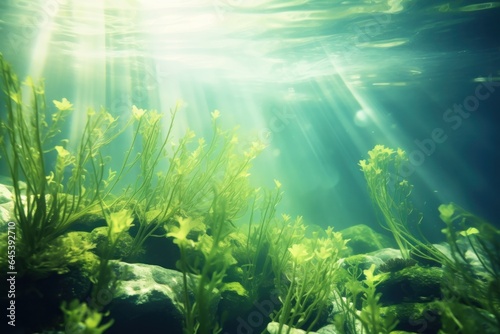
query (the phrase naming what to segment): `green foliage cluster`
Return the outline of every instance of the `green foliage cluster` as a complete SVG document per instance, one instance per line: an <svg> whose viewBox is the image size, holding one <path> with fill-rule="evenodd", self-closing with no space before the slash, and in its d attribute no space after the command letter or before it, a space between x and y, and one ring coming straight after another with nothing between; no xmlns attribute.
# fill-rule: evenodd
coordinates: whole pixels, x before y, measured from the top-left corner
<svg viewBox="0 0 500 334"><path fill-rule="evenodd" d="M56 238L45 248L43 252L32 254L30 266L30 271L35 273L39 276L45 277L54 272L61 274L69 272L71 267L79 267L84 269L84 271L91 272L99 262L98 258L90 251L94 249L95 245L89 242L87 237L78 232L70 232Z"/></svg>
<svg viewBox="0 0 500 334"><path fill-rule="evenodd" d="M225 216L225 203L216 199L212 208L210 215L205 219L217 227L210 235L206 233L206 227L204 219L178 218L179 227L171 229L167 236L174 238L174 242L179 246L181 256L176 267L183 272L183 297L184 329L185 333L203 333L218 332L220 321L212 317L212 308L218 297L218 291L222 289L224 285L223 281L228 266L236 262L231 255L230 244L226 243L225 239L232 230L231 226ZM188 238L189 233L197 228L200 232L195 240ZM192 257L189 252L198 251L203 257ZM191 290L194 294L194 302L189 296Z"/></svg>
<svg viewBox="0 0 500 334"><path fill-rule="evenodd" d="M74 263L86 267L95 286L92 291L93 307L99 310L105 305L95 302L103 290L111 294L119 283L109 264L121 237L135 222L139 230L134 236L129 256L139 251L145 240L161 229L179 245L182 256L178 266L185 274L197 279L196 302L190 306L186 297L186 332L207 332L215 322L207 318L212 293L219 288L228 266L234 263L226 237L235 230L232 220L242 216L256 191L248 185L249 169L252 161L264 147L260 142L253 142L243 148L234 131L224 131L216 124L220 114L217 110L212 113L213 135L207 143L202 137L198 139L190 129L178 140L173 139L172 131L179 104L170 113L170 119L164 132L163 114L133 107L131 117L121 129L116 128L116 119L103 109L97 112L89 108L84 129L74 143L64 138L61 131L73 108L69 100L53 101L55 110L48 120L43 84L35 84L29 77L24 84L33 97L29 103L21 96L24 89L8 64L1 58L3 86L6 99L7 119L1 121L1 147L12 178L14 189L15 216L19 227L18 256L20 273L38 276L66 272ZM100 212L107 222L107 238L97 258L89 252L96 246L67 232L72 224L86 214ZM108 168L110 158L102 155L103 148L131 127L132 141L116 171ZM189 243L187 237L195 225L199 233ZM26 182L27 189L23 190L19 181ZM56 159L52 169L48 161ZM125 179L136 180L130 184L125 183Z"/></svg>
<svg viewBox="0 0 500 334"><path fill-rule="evenodd" d="M443 333L471 333L482 327L485 332L494 332L500 328L500 230L482 219L470 213L453 203L439 206L440 217L447 226L442 230L446 236L451 252L451 261L446 265L445 270L448 284L443 287L447 298L439 304L443 314ZM468 250L472 251L474 260L470 255Z"/></svg>
<svg viewBox="0 0 500 334"><path fill-rule="evenodd" d="M395 258L385 261L381 266L380 264L379 270L382 272L396 272L401 270L405 268L411 267L417 264L416 260L410 259Z"/></svg>
<svg viewBox="0 0 500 334"><path fill-rule="evenodd" d="M238 141L234 131L226 132L217 127L216 120L220 115L216 110L212 115L213 129L213 138L206 148L204 140L198 140L198 147L189 154L184 152L178 156L179 161L175 158L171 160L175 166L174 173L178 176L179 194L175 201L179 207L172 220L168 220L165 225L167 232L166 236L172 238L179 247L181 256L177 266L183 273L184 285L183 311L185 318L184 327L185 333L206 333L219 331L221 319L215 319L210 316L213 305L218 297L218 291L224 290L226 285L236 283L224 281L229 266L236 264L233 254L236 247L231 241L237 230L232 221L240 216L246 209L251 196L255 195L255 190L248 185L249 170L251 162L265 146L257 142L252 143L243 154L236 154ZM194 291L194 302L189 295L189 291Z"/></svg>
<svg viewBox="0 0 500 334"><path fill-rule="evenodd" d="M373 263L370 268L362 271L355 266L350 268L344 272L346 280L338 288L338 294L335 299L335 304L343 311L336 315L334 320L337 328L343 333L356 333L356 322L360 322L362 329L362 333L369 334L389 333L397 326L397 321L391 316L382 314L382 307L379 301L382 294L377 292L376 288L386 277L384 274L374 275L376 267ZM361 300L361 306L359 312L356 306L359 300Z"/></svg>
<svg viewBox="0 0 500 334"><path fill-rule="evenodd" d="M191 129L178 139L173 136L174 121L182 104L177 104L166 122L162 113L133 106L131 118L119 129L116 120L108 111L88 109L83 129L74 143L65 138L61 131L74 106L66 99L53 101L53 107L46 106L43 82L35 83L29 77L22 85L0 54L0 61L7 114L0 122L0 148L13 182L15 218L18 227L17 268L20 273L40 277L69 271L72 266L83 267L94 284L91 294L92 306L74 301L62 306L67 326L89 333L103 333L113 322L101 325L103 304L97 302L103 290L112 296L119 282L110 264L123 236L135 225L137 229L126 257L138 253L147 238L154 236L171 238L181 252L176 266L183 274L182 308L185 334L220 333L225 319L215 310L221 292L230 290L245 298L256 301L263 292L262 287L271 282L281 304L271 315L281 333L296 327L311 331L331 305L332 298L345 312L336 318L339 329L356 330L355 322L361 323L363 333L388 333L396 326L394 319L382 313L377 286L385 276L374 274L375 266L363 271L354 266L343 269L340 261L348 241L331 228L307 236L306 227L300 216L293 220L288 214L277 215L277 208L283 194L280 182L275 180L276 189L267 191L251 187L248 179L251 163L265 147L259 142L240 144L235 130L222 130L217 123L220 113L216 110L211 114L212 135L208 140L198 138ZM408 181L394 176L407 158L404 152L378 145L359 164L367 182L370 196L383 219L381 225L392 233L401 251L405 264L413 254L442 263L453 280L441 305L445 330L464 332L479 324L473 320L463 321L462 315L471 308L482 321L492 328L500 326L500 241L500 232L492 226L452 204L440 207L441 218L446 224L444 231L452 253L451 259L409 230L412 217L422 218L412 208L410 197L413 186ZM69 230L73 223L90 213L102 215L107 225L106 243L101 244L99 258L91 252L95 247L86 237ZM132 133L131 142L116 170L109 168L109 158L101 152L128 128ZM471 248L483 270L479 273L473 269L463 246L464 242ZM468 287L468 292L460 290L461 285ZM248 225L239 224L248 218Z"/></svg>
<svg viewBox="0 0 500 334"><path fill-rule="evenodd" d="M14 194L14 212L17 223L18 238L17 247L18 262L16 266L21 275L28 273L37 276L46 274L51 269L47 259L68 259L66 252L72 246L61 247L61 237L77 219L97 208L105 186L108 181L104 176L105 159L100 153L102 148L111 142L120 132L116 127L115 119L103 109L98 112L90 109L87 115L87 121L74 149L70 153L68 140L60 137L61 128L72 110L72 105L68 100L54 101L55 110L48 118L43 82L36 83L29 77L22 85L0 53L0 66L6 102L7 118L0 121L0 145L2 156L11 175ZM54 265L53 271L59 271L65 264L59 260ZM54 167L48 163L49 158L55 156L56 162ZM26 99L22 92L27 92L31 96ZM26 182L26 190L22 187L20 181Z"/></svg>
<svg viewBox="0 0 500 334"><path fill-rule="evenodd" d="M285 227L284 220L290 218L284 214L281 221L276 219L276 213L277 207L283 195L281 188L281 184L278 180L274 180L276 186L274 191L264 191L264 195L260 190L256 191L248 221L248 229L246 232L246 241L243 248L243 256L238 259L241 266L242 276L241 278L243 286L245 286L253 299L259 298L259 290L261 286L267 285L274 280L273 265L276 261L271 261L270 252L274 254L279 255L274 247L273 242L273 233L279 230L278 226Z"/></svg>
<svg viewBox="0 0 500 334"><path fill-rule="evenodd" d="M257 142L252 143L242 154L235 151L241 148L234 130L224 131L217 124L217 119L221 114L217 111L212 112L212 136L209 142L202 138L197 138L193 130L188 130L184 136L177 141L171 140L172 129L179 105L172 112L166 135L162 137L162 115L154 111L147 111L134 107L134 115L138 121L131 147L139 140L142 144L140 152L132 158L132 148L128 151L121 172L127 171L133 165L137 163L140 165L138 178L134 185L128 189L127 200L118 199L108 206L116 207L120 205L132 208L139 224L139 229L132 249L132 253L140 249L143 242L167 222L172 221L177 215L196 218L207 214L211 210L215 196L226 203L227 220L235 219L245 210L251 191L248 182L250 163L265 146ZM137 139L140 135L142 140Z"/></svg>
<svg viewBox="0 0 500 334"><path fill-rule="evenodd" d="M243 245L229 242L238 231L226 217L225 203L216 196L208 215L196 218L177 216L175 225L168 224L167 236L173 238L182 253L177 265L183 273L184 281L184 294L183 307L186 333L216 333L220 331L223 320L210 317L210 309L218 298L218 291L223 291L226 287L237 284L241 295L247 296L253 300L258 300L261 285L274 281L274 289L283 305L271 315L271 319L279 323L279 331L284 332L294 327L310 330L316 325L320 317L325 314L331 303L331 295L338 277L337 272L340 266L339 259L348 242L330 228L321 235L315 231L310 238L305 236L306 227L300 217L292 221L290 216L283 214L280 219L276 219L276 207L282 195L281 184L275 180L276 186L274 192L268 192L262 197L256 191L251 210L248 215L250 220L246 241ZM232 265L241 268L240 283L226 281L228 270ZM248 256L235 256L242 248ZM190 297L190 291L194 291L194 296Z"/></svg>
<svg viewBox="0 0 500 334"><path fill-rule="evenodd" d="M68 333L95 334L100 334L105 332L113 323L113 319L104 324L100 324L105 315L91 308L85 303L81 303L77 300L72 300L69 304L65 302L60 306L64 314L64 318L65 332Z"/></svg>
<svg viewBox="0 0 500 334"><path fill-rule="evenodd" d="M406 158L404 151L400 149L396 151L377 144L369 153L370 158L359 163L366 179L370 195L375 205L381 212L385 222L382 226L391 232L399 246L405 261L409 261L410 251L418 259L425 259L442 264L446 274L443 284L444 298L436 304L441 308L442 333L474 333L479 327L488 332L496 332L500 326L500 231L489 223L452 203L439 206L440 217L446 225L443 231L450 249L451 256L446 255L425 240L423 236L419 238L410 232L408 219L413 211L409 197L412 187L407 180L398 180L392 175L397 175L398 168ZM374 314L377 298L372 298L374 302L369 313ZM363 319L355 311L350 314L364 323ZM384 320L376 316L373 321L379 318L379 324ZM365 297L370 295L365 292Z"/></svg>
<svg viewBox="0 0 500 334"><path fill-rule="evenodd" d="M91 274L91 280L93 283L91 294L91 299L93 303L92 307L99 311L105 307L109 300L100 298L101 295L114 296L115 292L119 285L119 281L110 264L110 262L116 252L118 246L121 238L130 228L134 219L131 214L130 210L124 209L123 210L109 213L106 212L107 234L107 239L103 246L103 248L99 263L95 267L90 270Z"/></svg>
<svg viewBox="0 0 500 334"><path fill-rule="evenodd" d="M372 201L382 214L383 220L380 225L392 233L400 249L404 259L408 259L410 255L409 252L413 239L412 234L408 229L408 220L413 210L410 203L409 199L413 186L409 184L407 180L398 180L395 176L398 172L402 163L406 162L407 158L405 153L402 149L394 150L381 145L376 145L373 149L368 152L369 156L368 160L361 160L359 164L364 175L368 186L368 190Z"/></svg>
<svg viewBox="0 0 500 334"><path fill-rule="evenodd" d="M333 232L332 228L326 229L324 238L315 231L310 238L305 237L305 227L300 216L294 222L290 222L290 217L284 215L283 220L283 225L275 228L271 236L269 256L271 257L275 279L275 285L282 307L272 316L273 320L279 323L278 332L280 333L286 328L300 328L304 327L307 331L311 330L330 305L333 290L339 278L337 274L340 267L339 259L346 246L347 240L343 240L341 233Z"/></svg>
<svg viewBox="0 0 500 334"><path fill-rule="evenodd" d="M312 328L326 309L337 278L338 260L347 242L329 228L323 237L316 233L310 238L305 237L305 226L299 216L293 223L287 215L276 219L276 208L282 196L281 185L277 180L275 192L262 192L249 186L248 177L251 163L265 146L256 141L242 149L234 130L224 131L217 126L218 110L212 113L212 136L208 142L188 130L178 141L173 139L172 130L180 104L172 110L164 132L163 114L133 107L131 117L123 128L117 130L116 119L103 109L97 112L89 108L84 128L75 143L61 137L61 130L73 107L69 100L53 101L55 110L48 121L43 84L34 84L30 78L25 83L33 96L28 104L23 98L21 85L2 57L2 70L8 115L1 125L2 150L13 180L16 210L15 215L20 227L19 256L24 271L41 275L69 270L69 266L77 264L87 269L94 284L92 291L93 308L77 312L80 324L87 311L97 314L105 306L97 301L104 290L111 296L119 283L111 268L110 261L121 238L135 222L138 230L134 237L130 255L138 251L148 237L162 235L173 239L180 249L179 269L183 272L184 291L183 304L185 333L218 333L223 320L211 317L218 295L226 286L237 287L241 294L257 298L262 282L273 280L283 306L271 317L280 324L280 331L286 326ZM89 252L95 245L66 232L75 221L90 212L101 212L107 224L107 240L98 259ZM128 128L132 129L132 141L116 171L108 168L109 158L102 155L102 150ZM233 237L238 232L233 223L247 211L251 202L246 241L235 245ZM230 266L238 266L241 283L227 280L227 273ZM234 258L237 248L246 250L246 257ZM51 156L57 161L52 169L47 162ZM27 190L20 189L19 180L27 184ZM124 183L125 179L136 180L131 184ZM68 316L70 309L63 307Z"/></svg>
<svg viewBox="0 0 500 334"><path fill-rule="evenodd" d="M361 160L359 164L366 180L370 197L377 210L381 213L383 220L379 224L392 234L401 252L402 259L407 260L413 258L440 263L446 262L447 258L424 237L420 230L420 224L423 217L421 213L415 212L410 198L413 186L409 181L399 176L401 165L408 160L405 152L400 147L396 150L380 145L376 145L373 149L368 152L369 156L368 160ZM414 228L413 232L410 227Z"/></svg>

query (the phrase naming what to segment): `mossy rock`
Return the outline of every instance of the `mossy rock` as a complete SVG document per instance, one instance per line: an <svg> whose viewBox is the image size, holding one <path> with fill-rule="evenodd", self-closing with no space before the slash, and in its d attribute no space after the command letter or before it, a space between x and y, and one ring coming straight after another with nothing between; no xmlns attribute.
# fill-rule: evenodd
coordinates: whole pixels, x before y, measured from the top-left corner
<svg viewBox="0 0 500 334"><path fill-rule="evenodd" d="M391 305L406 302L413 302L432 301L441 297L441 284L443 276L442 269L434 267L427 268L418 266L412 266L393 273L388 273L385 280L377 286L377 292L383 293L379 301L384 305Z"/></svg>
<svg viewBox="0 0 500 334"><path fill-rule="evenodd" d="M249 297L248 291L238 282L229 282L225 283L220 291L221 295L221 300L218 307L219 311L222 312L221 317L228 319L232 319L248 311L252 306L252 302Z"/></svg>
<svg viewBox="0 0 500 334"><path fill-rule="evenodd" d="M112 318L115 319L115 323L106 333L112 334L117 333L157 333L159 328L168 328L168 333L177 334L182 334L182 328L183 314L182 310L183 286L183 274L175 270L171 270L152 265L147 265L138 263L132 264L112 260L111 265L118 277L120 284L112 297L102 292L99 302L108 307ZM214 298L214 310L219 298ZM193 294L190 289L187 294L192 298ZM187 286L191 286L189 277Z"/></svg>
<svg viewBox="0 0 500 334"><path fill-rule="evenodd" d="M405 331L413 333L425 333L432 334L437 333L441 327L441 322L436 303L431 302L429 303L403 303L381 308L381 312L384 316L395 317L398 322L395 329L399 331Z"/></svg>
<svg viewBox="0 0 500 334"><path fill-rule="evenodd" d="M104 255L106 245L108 241L108 226L94 228L90 234L89 241L96 245L95 252L99 257L103 257ZM111 257L113 259L121 259L125 258L129 255L133 241L133 238L127 233L122 233L118 239L116 248L115 248Z"/></svg>
<svg viewBox="0 0 500 334"><path fill-rule="evenodd" d="M344 239L350 239L348 243L347 242L347 247L351 250L350 254L354 255L359 254L369 253L381 249L386 248L390 248L395 247L395 242L389 237L376 232L369 226L362 224L352 226L340 231Z"/></svg>
<svg viewBox="0 0 500 334"><path fill-rule="evenodd" d="M343 261L343 267L347 269L348 268L357 268L363 270L369 269L372 264L379 266L383 264L383 261L377 257L365 254L356 254L358 255L353 255L345 258Z"/></svg>

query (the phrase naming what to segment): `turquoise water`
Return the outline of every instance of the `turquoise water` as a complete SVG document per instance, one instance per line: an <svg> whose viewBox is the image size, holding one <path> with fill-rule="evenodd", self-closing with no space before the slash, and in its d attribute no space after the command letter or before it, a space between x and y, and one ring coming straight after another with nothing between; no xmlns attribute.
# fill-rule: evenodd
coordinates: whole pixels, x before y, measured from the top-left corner
<svg viewBox="0 0 500 334"><path fill-rule="evenodd" d="M281 326L318 330L327 326L346 333L384 333L393 328L424 333L498 332L500 316L500 232L475 216L482 217L498 227L499 152L500 60L500 2L417 0L233 0L103 0L0 0L1 103L0 110L0 259L8 320L1 333L74 333L97 326L101 316L116 320L108 332L229 333L285 332ZM40 101L43 89L26 81L21 94L6 61L23 81L26 75L45 82L46 105ZM238 138L219 129L237 128ZM263 146L267 148L253 161L253 154ZM57 122L70 113L63 127ZM158 123L156 109L166 123ZM173 131L168 123L175 114Z"/></svg>
<svg viewBox="0 0 500 334"><path fill-rule="evenodd" d="M179 100L186 102L176 124L177 135L181 135L188 126L203 136L209 132L210 114L215 108L221 111L221 122L228 128L239 125L242 132L265 142L269 147L255 162L252 177L254 184L272 187L274 178L281 181L285 195L279 211L303 215L306 223L339 229L361 222L376 227L374 213L358 163L375 144L404 148L410 155L409 178L414 185L413 200L416 207L425 214L424 226L430 235L441 234L437 206L442 203L454 202L496 224L500 182L497 164L500 160L497 127L500 98L500 28L498 22L500 2L458 1L217 1L91 1L47 0L43 1L2 1L0 5L0 50L18 73L46 79L47 100L67 98L76 106L69 133L75 133L82 126L87 106L106 106L114 116L129 117L132 105L167 112ZM114 154L120 154L120 144L115 144Z"/></svg>

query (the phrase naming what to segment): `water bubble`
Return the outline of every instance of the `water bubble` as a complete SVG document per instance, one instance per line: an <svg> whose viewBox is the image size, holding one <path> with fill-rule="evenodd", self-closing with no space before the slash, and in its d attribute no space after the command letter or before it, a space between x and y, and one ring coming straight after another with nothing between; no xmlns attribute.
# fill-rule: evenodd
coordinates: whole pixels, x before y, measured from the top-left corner
<svg viewBox="0 0 500 334"><path fill-rule="evenodd" d="M358 127L363 127L367 126L369 122L369 118L365 111L364 110L360 110L355 113L354 120L355 125L360 126Z"/></svg>

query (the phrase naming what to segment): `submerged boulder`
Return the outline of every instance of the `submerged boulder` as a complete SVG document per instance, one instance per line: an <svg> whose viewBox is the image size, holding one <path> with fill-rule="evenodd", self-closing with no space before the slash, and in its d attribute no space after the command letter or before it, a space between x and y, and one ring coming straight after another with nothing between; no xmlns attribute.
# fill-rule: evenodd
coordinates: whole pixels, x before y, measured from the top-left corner
<svg viewBox="0 0 500 334"><path fill-rule="evenodd" d="M6 185L2 184L0 184L0 204L4 204L9 202L13 200L13 195Z"/></svg>
<svg viewBox="0 0 500 334"><path fill-rule="evenodd" d="M443 271L441 268L431 267L427 268L418 266L413 266L388 274L386 279L377 286L377 292L382 293L380 302L385 305L391 305L400 303L419 302L427 302L440 299L442 294L441 289L441 284L443 276Z"/></svg>
<svg viewBox="0 0 500 334"><path fill-rule="evenodd" d="M0 233L6 233L8 228L7 227L7 223L13 219L14 214L14 208L13 195L6 185L0 183Z"/></svg>
<svg viewBox="0 0 500 334"><path fill-rule="evenodd" d="M403 303L381 308L381 313L382 313L388 316L392 316L396 318L398 322L395 328L400 331L407 331L413 333L438 333L441 326L441 322L439 314L439 307L433 301L428 303Z"/></svg>
<svg viewBox="0 0 500 334"><path fill-rule="evenodd" d="M168 329L169 334L182 333L182 325L183 317L182 308L183 276L181 272L156 266L137 263L133 264L121 262L114 262L115 270L118 274L121 281L113 299L109 305L110 317L116 320L114 324L106 333L138 333L142 332L157 333L159 329Z"/></svg>
<svg viewBox="0 0 500 334"><path fill-rule="evenodd" d="M316 334L316 332L305 332L307 331L301 329L291 328L289 326L285 325L281 328L281 331L279 330L280 324L276 322L270 322L267 326L267 331L271 334L289 333L290 334L305 334L307 333L312 334Z"/></svg>
<svg viewBox="0 0 500 334"><path fill-rule="evenodd" d="M375 231L369 226L362 224L352 226L340 231L344 239L349 239L347 246L351 251L352 255L360 254L364 254L379 250L385 248L395 247L395 242L389 237L381 234Z"/></svg>

